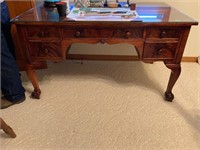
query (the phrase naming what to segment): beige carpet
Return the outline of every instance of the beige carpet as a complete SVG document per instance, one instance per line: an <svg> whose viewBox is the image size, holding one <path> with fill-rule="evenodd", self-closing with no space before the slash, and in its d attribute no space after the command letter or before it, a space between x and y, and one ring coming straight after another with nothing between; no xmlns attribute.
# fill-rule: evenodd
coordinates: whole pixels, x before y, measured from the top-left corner
<svg viewBox="0 0 200 150"><path fill-rule="evenodd" d="M27 78L25 73L22 73L23 84L27 91L26 94L27 98L25 102L0 111L2 117L16 132L17 138L13 139L9 138L2 130L0 131L1 141L0 145L2 150L97 150L164 150L196 150L200 148L200 66L195 63L182 63L182 73L173 90L175 97L174 101L171 103L163 100L163 93L165 92L170 72L162 63L146 64L139 62L103 61L83 61L83 65L78 61L67 60L59 64L53 63L49 63L49 68L37 72L39 81L42 91L41 100L34 100L28 97L33 88Z"/></svg>

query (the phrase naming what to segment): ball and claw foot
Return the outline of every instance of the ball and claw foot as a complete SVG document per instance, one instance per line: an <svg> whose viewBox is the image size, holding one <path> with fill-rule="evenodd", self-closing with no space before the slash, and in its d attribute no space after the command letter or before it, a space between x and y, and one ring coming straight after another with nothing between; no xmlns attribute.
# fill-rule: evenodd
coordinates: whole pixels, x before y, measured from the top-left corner
<svg viewBox="0 0 200 150"><path fill-rule="evenodd" d="M9 126L8 125L6 129L3 129L3 130L6 134L10 135L11 138L16 138L16 135L12 128Z"/></svg>
<svg viewBox="0 0 200 150"><path fill-rule="evenodd" d="M174 97L173 93L171 92L165 92L165 100L171 102L173 101Z"/></svg>
<svg viewBox="0 0 200 150"><path fill-rule="evenodd" d="M31 95L32 98L36 99L40 99L41 91L34 90Z"/></svg>

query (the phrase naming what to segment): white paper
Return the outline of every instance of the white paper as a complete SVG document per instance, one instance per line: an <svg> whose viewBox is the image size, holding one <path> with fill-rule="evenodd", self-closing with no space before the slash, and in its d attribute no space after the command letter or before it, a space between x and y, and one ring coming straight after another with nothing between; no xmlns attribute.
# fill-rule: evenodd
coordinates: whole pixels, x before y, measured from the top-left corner
<svg viewBox="0 0 200 150"><path fill-rule="evenodd" d="M67 16L67 18L74 19L72 20L79 21L135 21L133 20L139 18L139 17L136 11L130 11L130 9L128 8L90 8L82 9L74 7L71 11Z"/></svg>

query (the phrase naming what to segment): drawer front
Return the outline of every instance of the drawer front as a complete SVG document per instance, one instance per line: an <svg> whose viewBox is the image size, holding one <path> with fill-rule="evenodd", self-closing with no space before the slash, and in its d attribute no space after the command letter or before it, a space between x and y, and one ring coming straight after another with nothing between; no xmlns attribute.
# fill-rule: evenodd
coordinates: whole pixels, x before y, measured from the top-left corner
<svg viewBox="0 0 200 150"><path fill-rule="evenodd" d="M170 59L174 59L177 47L178 44L176 43L146 43L144 49L143 58L148 59L163 59L161 60Z"/></svg>
<svg viewBox="0 0 200 150"><path fill-rule="evenodd" d="M61 44L58 42L51 43L41 42L31 42L30 45L30 52L31 58L38 59L46 59L44 60L48 59L50 60L63 58L64 56L62 55L64 55L61 50Z"/></svg>
<svg viewBox="0 0 200 150"><path fill-rule="evenodd" d="M177 27L172 28L162 27L149 27L151 28L147 28L146 34L146 38L180 38L180 37L182 33L182 32L181 28L175 28Z"/></svg>
<svg viewBox="0 0 200 150"><path fill-rule="evenodd" d="M51 38L51 37L55 38L57 37L58 39L59 35L59 29L55 27L27 27L26 29L28 37L36 37L47 38Z"/></svg>
<svg viewBox="0 0 200 150"><path fill-rule="evenodd" d="M143 28L136 28L118 29L112 29L110 28L106 29L102 29L94 28L96 29L82 28L76 28L78 29L70 28L63 28L63 38L143 38L143 34L144 30Z"/></svg>

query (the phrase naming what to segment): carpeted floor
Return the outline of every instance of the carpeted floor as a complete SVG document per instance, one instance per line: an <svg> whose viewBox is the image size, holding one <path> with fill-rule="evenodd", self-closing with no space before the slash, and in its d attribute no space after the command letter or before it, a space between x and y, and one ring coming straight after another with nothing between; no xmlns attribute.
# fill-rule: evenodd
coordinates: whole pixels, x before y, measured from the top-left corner
<svg viewBox="0 0 200 150"><path fill-rule="evenodd" d="M22 76L23 84L26 89L26 94L27 98L25 102L0 111L3 119L13 128L18 137L14 139L9 138L3 131L0 131L1 149L4 150L100 150L196 150L200 148L200 66L195 63L182 63L182 72L173 90L175 97L174 101L171 103L163 100L163 93L165 92L168 81L170 70L165 67L163 63L145 64L141 62L101 61L83 61L83 65L78 61L67 60L59 64L55 63L49 63L49 68L37 72L42 94L40 100L35 100L30 98L30 94L33 88L23 71Z"/></svg>

